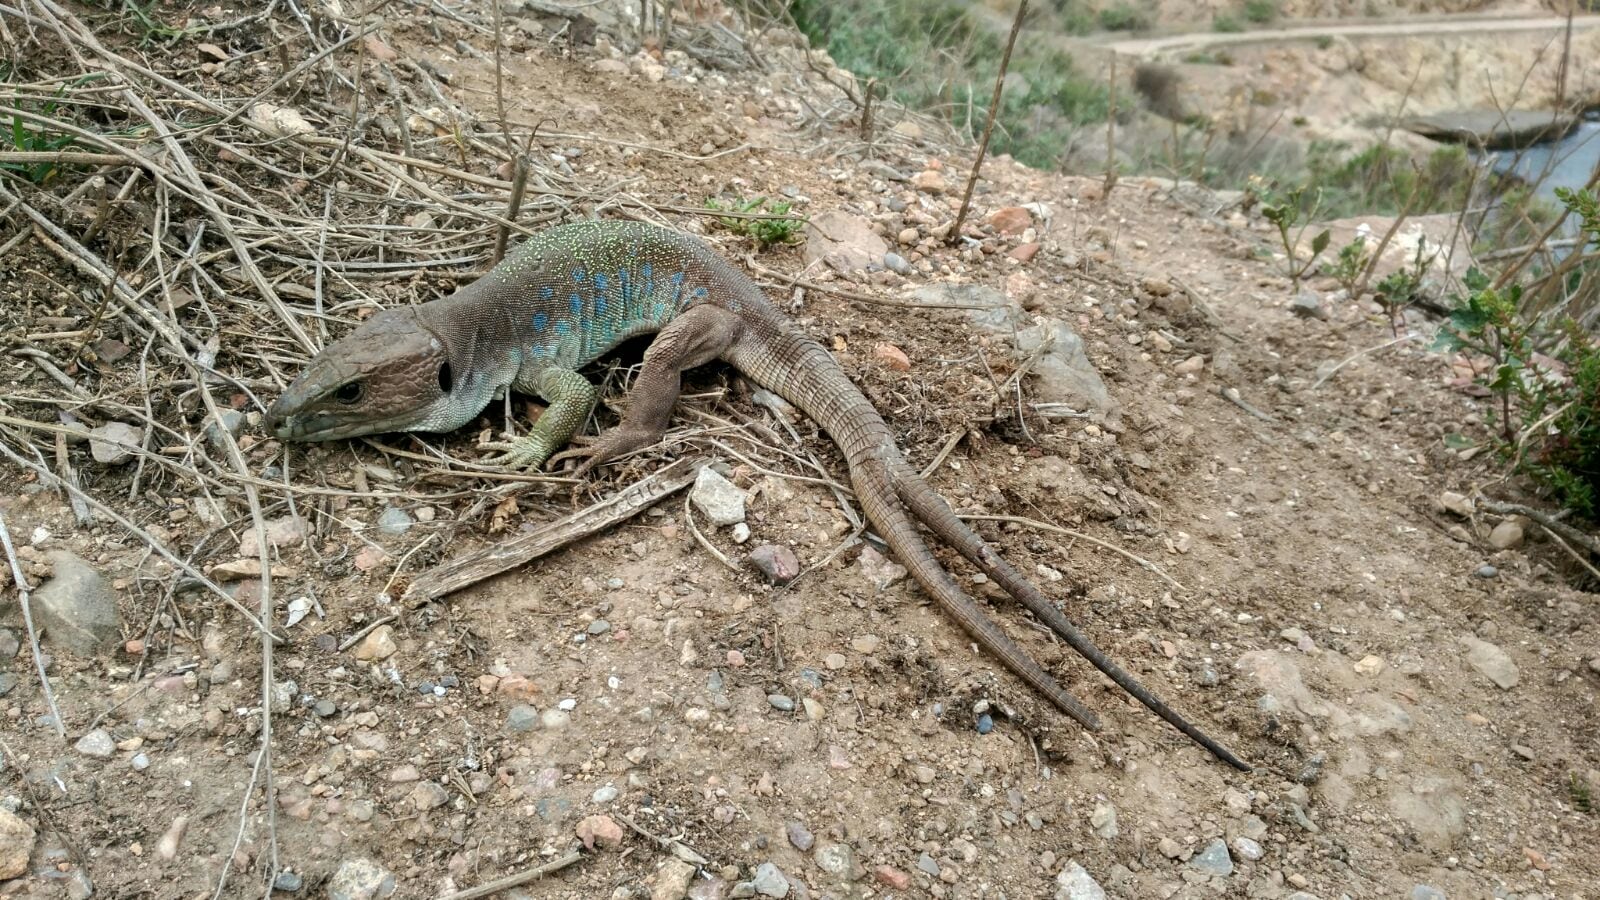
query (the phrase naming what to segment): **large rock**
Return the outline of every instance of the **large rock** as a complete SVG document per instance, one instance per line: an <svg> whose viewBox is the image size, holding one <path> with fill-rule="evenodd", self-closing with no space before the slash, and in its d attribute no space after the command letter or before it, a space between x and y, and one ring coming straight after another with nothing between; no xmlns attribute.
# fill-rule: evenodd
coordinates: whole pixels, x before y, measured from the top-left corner
<svg viewBox="0 0 1600 900"><path fill-rule="evenodd" d="M395 893L397 885L394 875L372 860L365 858L353 858L343 862L328 883L327 892L329 900L380 900L391 896Z"/></svg>
<svg viewBox="0 0 1600 900"><path fill-rule="evenodd" d="M837 210L829 210L811 218L806 225L805 262L810 266L822 263L841 273L864 270L871 266L883 266L888 246L884 239L872 230L871 223L866 219Z"/></svg>
<svg viewBox="0 0 1600 900"><path fill-rule="evenodd" d="M1025 360L1047 340L1050 344L1030 370L1034 377L1034 396L1038 401L1064 403L1079 411L1090 411L1103 414L1116 413L1118 409L1098 371L1087 357L1082 340L1069 325L1058 320L1046 320L1043 324L1020 331L1016 334L1017 352Z"/></svg>
<svg viewBox="0 0 1600 900"><path fill-rule="evenodd" d="M1448 852L1458 837L1465 833L1464 807L1459 789L1454 783L1443 778L1415 777L1409 787L1390 792L1390 807L1395 816L1408 824L1423 846L1438 853Z"/></svg>
<svg viewBox="0 0 1600 900"><path fill-rule="evenodd" d="M12 813L0 806L0 882L19 877L27 872L29 858L35 845L36 835L32 827Z"/></svg>
<svg viewBox="0 0 1600 900"><path fill-rule="evenodd" d="M1106 900L1106 893L1093 877L1076 861L1070 861L1057 876L1055 900Z"/></svg>
<svg viewBox="0 0 1600 900"><path fill-rule="evenodd" d="M1506 652L1496 645L1471 636L1463 636L1460 641L1466 651L1467 662L1480 673L1504 690L1509 690L1518 684L1520 677L1518 668Z"/></svg>
<svg viewBox="0 0 1600 900"><path fill-rule="evenodd" d="M1490 150L1507 150L1524 149L1538 143L1558 140L1572 131L1580 121L1579 117L1553 111L1519 110L1469 109L1438 113L1406 120L1401 124L1405 129L1433 140L1452 143L1463 143Z"/></svg>
<svg viewBox="0 0 1600 900"><path fill-rule="evenodd" d="M86 561L67 551L54 551L49 554L55 574L32 595L32 612L47 641L81 655L93 655L112 646L121 635L121 622L114 595L102 574Z"/></svg>

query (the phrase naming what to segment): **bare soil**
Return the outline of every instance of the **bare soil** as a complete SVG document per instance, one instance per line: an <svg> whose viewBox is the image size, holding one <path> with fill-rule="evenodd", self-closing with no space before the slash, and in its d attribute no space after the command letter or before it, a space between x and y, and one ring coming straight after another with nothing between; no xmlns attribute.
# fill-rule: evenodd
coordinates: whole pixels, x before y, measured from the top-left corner
<svg viewBox="0 0 1600 900"><path fill-rule="evenodd" d="M663 204L698 206L708 196L797 196L804 215L840 208L920 239L898 249L918 271L861 276L851 291L894 298L926 282L977 282L1075 328L1122 410L1117 417L1045 420L995 390L1018 364L1007 339L979 338L963 312L902 309L804 289L796 316L866 388L915 466L927 466L951 434L966 434L931 479L960 512L1025 518L1085 533L1145 559L1168 577L1086 542L1017 522L976 525L1118 661L1256 767L1242 775L1214 761L1117 690L949 553L943 557L1019 641L1103 717L1104 731L1087 734L983 654L907 580L878 590L853 545L785 590L722 566L695 540L682 498L543 561L418 609L393 601L409 576L440 560L554 519L683 453L732 448L733 480L751 491L749 544L695 524L735 562L757 544L787 544L809 568L853 534L839 496L789 453L814 454L832 478L844 478L834 448L806 422L798 446L727 368L696 373L673 440L587 486L528 484L511 508L506 484L442 469L406 437L285 449L262 433L255 405L241 440L273 519L291 495L312 530L307 545L280 547L271 588L280 633L269 680L294 683L272 720L271 807L263 805L261 643L238 613L198 590L116 524L77 525L65 497L9 463L0 511L30 561L64 548L111 579L124 624L117 650L83 657L44 641L68 741L55 738L27 644L2 666L21 681L1 702L0 803L41 833L24 876L0 885L0 897L69 897L87 876L99 897L210 897L230 865L224 896L261 896L272 871L292 870L315 897L344 862L365 856L394 874L398 897L434 897L539 865L572 849L580 821L599 814L681 841L706 858L693 896L726 896L769 861L790 878L793 896L1051 897L1071 861L1116 897L1396 897L1426 883L1450 897L1595 897L1600 819L1587 797L1600 789L1600 627L1570 559L1531 523L1521 549L1490 549L1491 516L1457 517L1437 504L1444 490L1524 499L1483 453L1465 460L1442 437L1482 430L1481 402L1448 386L1452 370L1420 340L1360 356L1314 387L1332 365L1392 338L1388 323L1357 304L1328 302L1330 319L1296 318L1258 220L1210 211L1203 193L1135 178L1114 187L991 159L979 187L976 216L1031 202L1049 207L1031 263L1006 256L1021 240L984 230L962 250L928 238L951 220L970 157L922 140L886 134L863 164L852 121L797 102L816 86L797 71L717 73L671 58L663 76L602 44L568 53L544 31L507 58L505 93L514 123L550 122L579 182ZM222 498L227 522L205 527L193 512L202 490L156 466L101 466L73 442L61 446L88 491L203 568L237 559L250 522L240 495ZM8 335L59 332L101 289L32 240L0 260L0 311ZM492 54L486 36L440 15L397 9L382 33L401 58L448 69L451 99L493 121L493 62L451 50L457 39ZM665 896L669 853L631 832L521 892L530 897ZM203 411L161 383L184 374L136 350L124 360L71 371L93 395L120 398L202 446ZM217 366L271 394L297 361L268 331L215 328L196 307L176 314L198 333L218 337ZM27 356L1 358L4 416L50 423L75 401ZM433 297L467 273L395 273L361 288L388 300ZM1470 664L1465 637L1499 646L1520 676L1504 690ZM395 650L378 661L338 647L387 616ZM1235 844L1232 875L1205 874L1189 860L1217 837ZM754 250L700 217L670 216L740 259ZM950 190L936 195L884 177L883 165L909 174L940 166ZM466 458L499 416L431 444ZM92 727L108 729L120 749L100 760L71 746ZM762 266L799 272L798 248L759 252ZM9 427L0 437L24 457L23 434L51 452L54 436ZM288 602L315 597L323 611L284 628ZM391 505L415 520L398 536L375 527ZM884 342L904 350L912 369L897 372L875 349ZM228 586L252 610L263 586L249 578ZM797 849L792 822L833 855ZM21 634L9 582L0 621ZM507 721L519 705L538 712L526 731ZM345 290L335 319L350 321L357 296ZM252 176L280 190L293 181L257 169ZM275 374L249 353L271 345ZM1231 386L1261 419L1220 395ZM27 338L65 356L72 344Z"/></svg>

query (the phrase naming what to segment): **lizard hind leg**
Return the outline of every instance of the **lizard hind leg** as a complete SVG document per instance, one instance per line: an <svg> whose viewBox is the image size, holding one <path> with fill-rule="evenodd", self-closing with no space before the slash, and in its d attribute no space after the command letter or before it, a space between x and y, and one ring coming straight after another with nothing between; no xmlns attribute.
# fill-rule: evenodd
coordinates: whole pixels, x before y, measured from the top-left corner
<svg viewBox="0 0 1600 900"><path fill-rule="evenodd" d="M901 499L917 518L940 538L995 581L1009 594L1058 634L1078 653L1152 711L1221 760L1242 771L1250 771L1251 767L1222 745L1198 729L1107 656L1062 613L1039 589L1012 566L955 514L941 496L901 459L892 465L894 487Z"/></svg>
<svg viewBox="0 0 1600 900"><path fill-rule="evenodd" d="M572 476L581 477L591 469L619 456L658 442L664 433L681 390L681 372L716 359L739 338L744 323L736 314L716 306L700 305L685 311L659 332L645 352L641 371L628 395L628 407L620 423L584 446L568 449L549 458L550 466L571 458L580 460Z"/></svg>

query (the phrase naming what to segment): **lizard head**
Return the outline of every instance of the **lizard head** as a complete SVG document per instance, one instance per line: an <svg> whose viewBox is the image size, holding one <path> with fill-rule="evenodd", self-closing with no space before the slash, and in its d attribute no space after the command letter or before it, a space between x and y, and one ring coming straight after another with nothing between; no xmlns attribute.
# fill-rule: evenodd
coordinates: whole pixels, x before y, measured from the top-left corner
<svg viewBox="0 0 1600 900"><path fill-rule="evenodd" d="M446 341L427 327L411 307L380 311L348 335L325 348L267 410L266 427L282 440L324 441L385 432L447 430L462 424L451 412L455 378Z"/></svg>

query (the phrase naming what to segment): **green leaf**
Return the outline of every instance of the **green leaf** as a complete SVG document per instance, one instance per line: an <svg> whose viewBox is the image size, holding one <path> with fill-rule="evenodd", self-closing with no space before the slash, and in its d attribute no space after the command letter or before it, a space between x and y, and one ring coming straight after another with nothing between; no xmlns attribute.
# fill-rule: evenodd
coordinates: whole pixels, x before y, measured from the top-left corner
<svg viewBox="0 0 1600 900"><path fill-rule="evenodd" d="M1313 254L1319 254L1326 250L1331 241L1331 232L1328 230L1323 230L1313 239L1312 246Z"/></svg>

